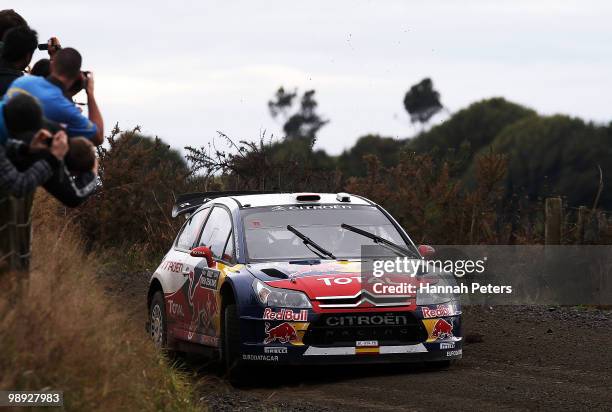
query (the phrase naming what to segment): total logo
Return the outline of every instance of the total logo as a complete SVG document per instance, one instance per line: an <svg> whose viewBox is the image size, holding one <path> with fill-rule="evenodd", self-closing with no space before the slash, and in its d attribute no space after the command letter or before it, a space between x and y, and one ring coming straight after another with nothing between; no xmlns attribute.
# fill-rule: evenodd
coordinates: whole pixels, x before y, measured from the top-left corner
<svg viewBox="0 0 612 412"><path fill-rule="evenodd" d="M317 278L318 281L323 281L326 286L332 286L333 284L340 285L344 285L352 283L354 281L361 283L361 276L354 276L350 277L335 277Z"/></svg>
<svg viewBox="0 0 612 412"><path fill-rule="evenodd" d="M452 307L448 305L439 305L435 308L431 309L433 308L423 307L421 309L423 318L433 318L438 317L453 316L454 312Z"/></svg>
<svg viewBox="0 0 612 412"><path fill-rule="evenodd" d="M182 305L173 302L175 301L171 300L172 299L168 300L170 314L184 316L183 309Z"/></svg>
<svg viewBox="0 0 612 412"><path fill-rule="evenodd" d="M269 308L265 308L263 315L263 319L267 320L284 321L290 321L303 322L307 321L308 314L308 310L300 310L299 312L295 312L289 309L281 309L280 311L276 312Z"/></svg>

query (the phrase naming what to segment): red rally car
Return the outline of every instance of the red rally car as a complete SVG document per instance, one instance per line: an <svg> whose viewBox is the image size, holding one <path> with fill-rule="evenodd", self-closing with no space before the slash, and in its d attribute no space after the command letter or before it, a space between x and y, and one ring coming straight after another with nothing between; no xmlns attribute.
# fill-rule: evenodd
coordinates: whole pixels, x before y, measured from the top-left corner
<svg viewBox="0 0 612 412"><path fill-rule="evenodd" d="M380 206L365 198L351 194L208 192L180 195L173 211L174 216L186 214L187 218L170 249L151 278L147 298L149 316L148 329L154 342L167 350L204 352L223 358L232 376L238 376L244 366L268 364L329 364L383 362L431 362L443 365L462 357L461 310L458 298L446 293L422 293L404 288L401 294L377 293L381 289L380 280L363 268L378 258L363 253L364 247L381 247L399 257L411 260L423 260L433 249L427 246L417 247L394 219ZM440 275L426 271L411 275L397 274L387 282L398 290L397 285L435 284L443 280Z"/></svg>

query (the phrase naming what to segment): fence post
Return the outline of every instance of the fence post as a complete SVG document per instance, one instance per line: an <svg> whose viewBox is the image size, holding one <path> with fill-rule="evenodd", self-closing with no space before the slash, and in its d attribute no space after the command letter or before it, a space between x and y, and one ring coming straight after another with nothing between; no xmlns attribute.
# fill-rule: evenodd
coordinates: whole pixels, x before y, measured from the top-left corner
<svg viewBox="0 0 612 412"><path fill-rule="evenodd" d="M545 202L545 244L556 245L561 244L562 208L562 201L560 197L553 197L551 198L547 198Z"/></svg>
<svg viewBox="0 0 612 412"><path fill-rule="evenodd" d="M589 215L588 208L585 206L580 206L578 211L578 215L576 227L576 240L578 244L582 244L584 241L585 228Z"/></svg>

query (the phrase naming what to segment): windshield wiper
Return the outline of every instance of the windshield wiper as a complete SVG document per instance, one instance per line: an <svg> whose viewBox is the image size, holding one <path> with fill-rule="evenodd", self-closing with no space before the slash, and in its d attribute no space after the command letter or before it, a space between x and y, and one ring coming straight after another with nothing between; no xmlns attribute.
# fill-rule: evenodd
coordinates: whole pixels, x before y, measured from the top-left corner
<svg viewBox="0 0 612 412"><path fill-rule="evenodd" d="M341 228L345 229L371 239L374 243L379 244L393 251L401 256L407 256L415 258L420 258L413 252L397 244L379 236L370 232L361 229L344 223L342 223Z"/></svg>
<svg viewBox="0 0 612 412"><path fill-rule="evenodd" d="M290 225L287 225L287 229L293 233L302 240L305 245L314 253L318 255L319 257L323 258L325 257L321 255L327 256L333 259L337 259L331 252L322 247L305 235ZM308 247L309 245L321 253L318 253Z"/></svg>

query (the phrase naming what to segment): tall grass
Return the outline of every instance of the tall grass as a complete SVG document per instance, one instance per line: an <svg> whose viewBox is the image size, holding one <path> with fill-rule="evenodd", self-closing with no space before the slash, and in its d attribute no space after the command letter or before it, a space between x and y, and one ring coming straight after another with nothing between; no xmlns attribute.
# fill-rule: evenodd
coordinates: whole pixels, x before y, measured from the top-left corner
<svg viewBox="0 0 612 412"><path fill-rule="evenodd" d="M99 265L95 255L85 253L82 240L74 225L57 215L57 204L44 195L36 199L34 214L34 237L32 270L28 280L16 275L3 276L0 292L0 388L4 390L39 390L44 388L64 391L66 410L195 410L194 398L186 379L170 367L147 339L142 325L129 320L121 304L106 297L94 273Z"/></svg>

